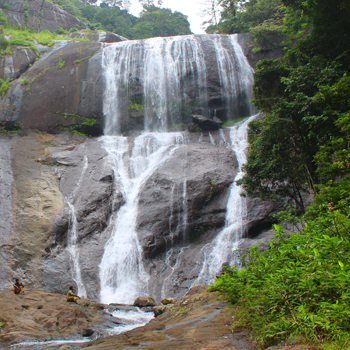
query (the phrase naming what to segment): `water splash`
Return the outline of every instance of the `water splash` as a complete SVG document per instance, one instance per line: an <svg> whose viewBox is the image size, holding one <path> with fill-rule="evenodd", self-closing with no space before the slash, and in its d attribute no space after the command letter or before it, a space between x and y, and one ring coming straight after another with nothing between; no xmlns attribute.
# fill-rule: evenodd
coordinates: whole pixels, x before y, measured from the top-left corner
<svg viewBox="0 0 350 350"><path fill-rule="evenodd" d="M138 210L138 200L141 188L153 173L172 156L172 152L185 141L180 133L148 133L137 137L131 146L126 137L118 136L105 136L100 139L109 156L109 162L113 169L115 178L115 185L119 184L123 193L125 203L119 210L116 216L110 223L112 233L106 245L100 266L101 301L105 303L117 302L122 303L131 303L139 295L146 292L146 288L149 277L145 270L143 263L142 250L138 240L136 229L136 222Z"/></svg>

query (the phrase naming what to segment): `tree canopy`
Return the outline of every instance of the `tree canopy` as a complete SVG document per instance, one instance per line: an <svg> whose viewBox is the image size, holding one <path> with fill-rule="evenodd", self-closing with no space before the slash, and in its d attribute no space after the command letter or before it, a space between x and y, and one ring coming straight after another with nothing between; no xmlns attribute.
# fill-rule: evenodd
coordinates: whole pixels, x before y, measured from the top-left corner
<svg viewBox="0 0 350 350"><path fill-rule="evenodd" d="M106 0L101 2L99 6L94 5L95 0L86 1L83 3L78 0L52 0L55 4L87 23L92 30L104 30L112 32L130 39L141 39L159 36L170 36L191 34L190 25L186 16L179 12L174 12L170 9L160 7L155 5L153 0L141 1L143 8L139 18L128 12L128 1L122 1ZM158 6L162 1L157 1Z"/></svg>
<svg viewBox="0 0 350 350"><path fill-rule="evenodd" d="M330 151L336 145L343 144L344 140L341 136L341 127L340 118L345 118L350 112L350 80L348 76L350 69L349 53L350 49L350 16L350 4L345 0L339 0L336 5L330 0L317 1L309 0L293 4L297 11L306 11L313 28L311 35L305 40L299 42L295 48L289 51L285 57L275 60L262 60L257 66L253 89L254 103L265 115L250 124L248 161L244 168L246 174L240 181L248 195L269 199L275 199L288 197L303 210L302 192L316 193L319 185L331 180L337 180L338 173L325 177L321 171L322 165L321 160L334 159L336 150ZM333 18L331 28L328 25L329 15ZM346 164L345 171L350 170ZM286 5L293 3L287 0Z"/></svg>

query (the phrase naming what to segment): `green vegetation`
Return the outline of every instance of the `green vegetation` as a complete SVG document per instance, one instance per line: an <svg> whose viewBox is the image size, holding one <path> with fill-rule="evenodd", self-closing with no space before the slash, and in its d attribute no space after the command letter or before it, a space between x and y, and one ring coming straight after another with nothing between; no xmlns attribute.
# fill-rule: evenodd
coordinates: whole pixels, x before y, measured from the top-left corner
<svg viewBox="0 0 350 350"><path fill-rule="evenodd" d="M290 339L318 344L321 349L350 349L350 343L350 238L350 63L349 59L350 45L348 38L350 31L350 4L347 0L314 2L313 0L301 1L283 0L285 6L294 6L296 13L302 12L312 24L313 30L308 38L300 42L282 58L275 60L263 60L257 66L253 88L254 104L265 114L249 124L249 150L244 177L237 183L242 184L246 195L275 200L289 199L290 209L275 216L280 220L292 222L299 230L287 239L281 226L275 225L276 236L267 251L260 252L258 247L253 247L241 257L242 269L228 268L224 274L218 277L211 288L220 291L225 298L235 305L237 313L237 324L242 325L253 331L253 337L261 348ZM302 198L305 191L315 195L311 204L306 208ZM301 218L295 217L298 212L304 213Z"/></svg>
<svg viewBox="0 0 350 350"><path fill-rule="evenodd" d="M10 121L6 121L4 122L0 122L0 134L4 134L15 133L19 132L21 129L21 127L19 123Z"/></svg>
<svg viewBox="0 0 350 350"><path fill-rule="evenodd" d="M255 332L255 339L259 346L266 347L278 341L294 337L303 336L305 341L310 341L315 343L330 342L338 345L340 349L350 341L349 300L350 263L348 253L350 249L350 242L348 238L350 230L349 212L349 206L334 211L332 206L326 211L321 213L314 219L308 221L302 231L293 234L286 240L283 230L279 225L275 226L276 236L270 244L270 249L261 253L257 247L252 247L241 258L244 267L240 270L233 268L227 269L224 275L218 276L211 290L218 290L232 303L236 305L237 324L242 325ZM346 185L349 186L349 178ZM349 205L350 196L347 200Z"/></svg>
<svg viewBox="0 0 350 350"><path fill-rule="evenodd" d="M22 78L20 85L21 84L23 86L28 84L28 82L29 82L27 77L26 77Z"/></svg>
<svg viewBox="0 0 350 350"><path fill-rule="evenodd" d="M133 100L129 99L129 109L133 109L139 112L143 111L144 110L144 106L141 97L139 100L138 98L134 98ZM136 101L133 101L134 99Z"/></svg>
<svg viewBox="0 0 350 350"><path fill-rule="evenodd" d="M3 99L7 91L10 87L11 84L8 77L6 80L4 80L0 78L0 90L1 98Z"/></svg>
<svg viewBox="0 0 350 350"><path fill-rule="evenodd" d="M89 59L90 58L92 57L90 56L86 57L78 60L76 60L73 62L74 66L77 66L82 62Z"/></svg>
<svg viewBox="0 0 350 350"><path fill-rule="evenodd" d="M67 127L61 127L60 129L72 132L73 134L77 134L85 137L98 136L100 135L99 132L98 122L100 118L100 116L95 116L87 117L81 116L74 114L68 113L64 113L62 114L65 119L70 118L68 117L78 118L80 122L78 123L72 124Z"/></svg>
<svg viewBox="0 0 350 350"><path fill-rule="evenodd" d="M223 127L230 127L239 122L244 120L248 118L249 117L240 117L242 118L233 119L235 120L230 120L226 121L223 125Z"/></svg>
<svg viewBox="0 0 350 350"><path fill-rule="evenodd" d="M159 36L169 36L187 34L191 33L189 23L186 16L179 12L173 12L169 9L158 7L152 4L145 4L139 18L130 14L127 10L115 5L110 6L107 2L103 2L98 6L93 6L89 4L85 4L77 0L54 0L53 3L87 23L91 30L103 31L108 31L116 33L129 39L140 39ZM56 31L57 34L66 34L66 31L58 27Z"/></svg>
<svg viewBox="0 0 350 350"><path fill-rule="evenodd" d="M45 66L43 70L38 74L32 78L32 82L34 82L37 78L46 73L46 71L50 69L48 66Z"/></svg>
<svg viewBox="0 0 350 350"><path fill-rule="evenodd" d="M248 195L268 199L276 200L287 197L303 211L305 211L302 192L317 193L320 186L325 185L328 181L337 179L336 174L332 178L322 171L324 161L334 156L329 153L324 154L326 144L328 149L334 149L334 142L341 135L344 142L344 123L350 111L350 62L348 58L350 47L347 35L350 31L350 24L347 16L350 11L349 5L342 1L336 6L332 6L333 11L327 10L310 2L310 8L308 12L314 28L312 33L306 40L298 42L297 46L284 57L276 60L264 60L258 63L253 87L254 103L266 116L250 123L248 139L250 144L247 164L243 167L247 174L239 181ZM337 18L331 29L326 24L331 15ZM346 144L338 141L343 147L348 148ZM339 35L333 35L339 30Z"/></svg>
<svg viewBox="0 0 350 350"><path fill-rule="evenodd" d="M66 62L67 61L65 61L60 58L59 57L58 68L61 69L64 67L64 66Z"/></svg>
<svg viewBox="0 0 350 350"><path fill-rule="evenodd" d="M299 38L303 36L305 32L309 30L310 26L310 22L302 9L296 9L289 6L281 0L253 0L249 1L241 0L209 0L218 4L222 8L220 21L208 20L209 25L206 30L207 33L217 33L226 34L250 32L254 39L256 46L254 49L255 53L266 48L272 49L288 47Z"/></svg>

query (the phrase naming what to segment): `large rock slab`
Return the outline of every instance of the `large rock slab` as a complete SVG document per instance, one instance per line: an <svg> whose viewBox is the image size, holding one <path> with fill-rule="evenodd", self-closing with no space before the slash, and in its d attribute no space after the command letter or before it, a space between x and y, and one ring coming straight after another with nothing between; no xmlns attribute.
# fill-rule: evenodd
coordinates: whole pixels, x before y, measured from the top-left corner
<svg viewBox="0 0 350 350"><path fill-rule="evenodd" d="M199 349L216 349L255 350L255 347L248 341L246 332L241 328L236 328L232 330L231 325L233 317L232 308L228 309L226 303L218 300L216 293L208 293L201 289L194 291L166 309L164 313L144 326L122 334L98 340L82 346L92 350L102 349L107 350L127 349L132 348L149 350L158 349L180 350Z"/></svg>
<svg viewBox="0 0 350 350"><path fill-rule="evenodd" d="M13 141L12 138L2 137L0 139L0 210L1 214L0 225L0 264L2 267L0 270L0 289L8 288L10 284L8 273L9 273L9 257L7 247L11 231L13 221L12 202L12 192L13 174L11 166L11 150Z"/></svg>
<svg viewBox="0 0 350 350"><path fill-rule="evenodd" d="M32 66L21 78L26 77L29 83L21 86L19 79L13 83L2 102L3 107L0 113L0 120L6 120L15 121L20 124L23 129L29 128L44 131L51 131L56 132L68 129L96 136L101 135L102 121L101 115L102 109L103 80L101 69L101 57L95 54L100 52L101 43L96 42L72 42L55 51Z"/></svg>
<svg viewBox="0 0 350 350"><path fill-rule="evenodd" d="M0 330L0 348L8 348L9 345L25 341L39 341L82 337L82 333L88 328L100 331L106 320L100 305L90 300L85 299L81 299L79 305L66 301L66 295L54 294L39 290L29 289L31 290L25 290L25 294L13 296L11 290L0 291L0 308L1 312L0 321L4 323Z"/></svg>
<svg viewBox="0 0 350 350"><path fill-rule="evenodd" d="M10 23L14 26L18 25L22 26L26 26L31 29L40 30L47 30L54 32L58 26L66 30L73 28L83 29L88 27L86 24L72 15L48 1L36 1L14 0L9 0L7 1L1 0L3 10L7 16ZM4 5L6 2L12 9L4 9ZM26 10L25 6L27 4L28 10Z"/></svg>

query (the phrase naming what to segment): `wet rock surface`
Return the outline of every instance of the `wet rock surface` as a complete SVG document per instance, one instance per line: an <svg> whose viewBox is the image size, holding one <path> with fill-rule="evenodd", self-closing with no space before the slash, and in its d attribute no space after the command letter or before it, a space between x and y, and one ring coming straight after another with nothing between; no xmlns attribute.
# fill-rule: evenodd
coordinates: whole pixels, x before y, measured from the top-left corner
<svg viewBox="0 0 350 350"><path fill-rule="evenodd" d="M107 154L100 139L90 139L65 133L57 135L35 132L21 132L21 136L0 137L2 148L0 152L0 186L4 199L0 202L3 212L0 228L2 235L0 260L8 269L2 269L1 289L11 285L12 278L18 277L30 288L44 288L50 292L64 293L77 277L69 247L72 243L73 225L75 221L77 233L75 244L79 259L79 265L87 296L96 299L100 297L100 263L113 226L108 226L111 216L116 214L125 201L124 195L115 179ZM207 133L186 134L187 142L176 149L168 160L143 184L139 199L137 225L136 229L143 249L145 268L150 276L147 287L148 293L158 302L165 297L182 297L196 280L203 266L203 246L212 241L224 226L227 201L231 184L238 169L234 155L226 141L229 137L221 132L212 132L211 136ZM276 207L273 203L248 201L247 239L242 250L257 242L255 237L270 228L273 221L272 214ZM249 237L249 227L254 234Z"/></svg>
<svg viewBox="0 0 350 350"><path fill-rule="evenodd" d="M13 181L13 175L11 167L11 158L12 138L0 138L0 211L1 215L0 224L0 266L1 264L0 273L0 289L7 288L9 269L9 257L7 244L10 236L12 223L13 223L12 202L12 194L11 190Z"/></svg>
<svg viewBox="0 0 350 350"><path fill-rule="evenodd" d="M205 287L199 286L190 290L189 294L172 305L169 305L164 313L151 321L143 327L112 337L98 340L83 346L92 349L153 349L184 349L188 350L201 349L223 349L246 350L254 350L255 348L247 339L247 334L241 329L237 328L231 333L232 314L232 310L227 309L227 304L217 300L216 293L209 293L205 292Z"/></svg>

